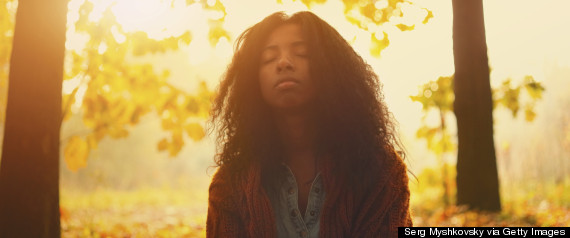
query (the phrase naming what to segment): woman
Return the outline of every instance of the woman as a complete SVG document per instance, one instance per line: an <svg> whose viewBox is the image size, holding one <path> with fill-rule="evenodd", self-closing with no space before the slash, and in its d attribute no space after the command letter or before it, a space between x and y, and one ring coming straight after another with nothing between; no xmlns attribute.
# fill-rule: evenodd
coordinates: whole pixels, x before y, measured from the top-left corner
<svg viewBox="0 0 570 238"><path fill-rule="evenodd" d="M212 109L212 122L217 130L218 154L215 159L219 168L210 185L207 230L207 237L397 237L397 227L412 225L409 210L409 191L405 165L396 151L401 148L395 133L394 123L383 100L377 75L373 71L334 28L310 12L299 12L289 17L282 13L275 13L248 29L238 38L235 54L222 81Z"/></svg>

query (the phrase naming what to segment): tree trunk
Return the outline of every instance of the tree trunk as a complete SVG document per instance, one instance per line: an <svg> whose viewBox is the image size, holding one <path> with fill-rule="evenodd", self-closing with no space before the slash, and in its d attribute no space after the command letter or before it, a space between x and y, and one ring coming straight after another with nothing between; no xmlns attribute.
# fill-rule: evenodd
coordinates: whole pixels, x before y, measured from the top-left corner
<svg viewBox="0 0 570 238"><path fill-rule="evenodd" d="M455 94L454 110L457 119L458 141L457 182L457 205L466 205L470 208L491 211L500 211L499 185L494 145L493 132L492 101L486 43L482 0L453 0L453 41L455 72L454 90Z"/></svg>
<svg viewBox="0 0 570 238"><path fill-rule="evenodd" d="M61 103L66 24L67 0L20 0L17 12L9 76L8 97L0 174L0 237L60 237L59 190L59 138L62 108Z"/></svg>

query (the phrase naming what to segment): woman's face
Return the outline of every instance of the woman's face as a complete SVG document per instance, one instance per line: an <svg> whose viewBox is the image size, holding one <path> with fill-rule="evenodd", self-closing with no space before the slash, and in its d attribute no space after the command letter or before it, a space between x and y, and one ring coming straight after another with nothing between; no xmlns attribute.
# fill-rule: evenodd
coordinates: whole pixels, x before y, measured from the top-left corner
<svg viewBox="0 0 570 238"><path fill-rule="evenodd" d="M309 58L307 44L303 37L300 26L296 24L284 24L275 29L269 36L267 41L263 47L260 59L259 78L259 82L262 95L266 103L275 109L300 109L305 107L314 97L315 92L314 83L310 76L309 69Z"/></svg>

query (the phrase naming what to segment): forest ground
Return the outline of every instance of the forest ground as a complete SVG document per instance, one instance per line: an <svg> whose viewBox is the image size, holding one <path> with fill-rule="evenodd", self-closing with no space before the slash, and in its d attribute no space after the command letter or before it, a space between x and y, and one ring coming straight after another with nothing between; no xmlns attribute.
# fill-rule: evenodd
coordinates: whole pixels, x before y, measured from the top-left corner
<svg viewBox="0 0 570 238"><path fill-rule="evenodd" d="M168 188L146 188L127 191L123 190L98 189L88 192L61 188L61 213L62 237L205 237L205 226L207 210L207 186L185 190ZM410 185L411 193L411 204L414 226L466 226L470 227L487 226L501 227L508 226L570 226L570 178L563 181L544 183L535 183L529 182L512 185L510 189L501 188L503 210L499 213L469 211L464 208L451 205L444 206L442 196L443 187L433 183L428 172L418 176L418 181L412 178Z"/></svg>

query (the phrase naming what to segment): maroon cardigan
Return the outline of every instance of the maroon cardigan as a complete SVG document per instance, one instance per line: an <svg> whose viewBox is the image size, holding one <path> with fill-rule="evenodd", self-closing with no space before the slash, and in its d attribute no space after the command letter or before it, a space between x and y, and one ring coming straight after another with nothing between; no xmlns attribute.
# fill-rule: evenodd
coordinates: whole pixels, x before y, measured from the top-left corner
<svg viewBox="0 0 570 238"><path fill-rule="evenodd" d="M324 183L326 194L321 215L319 237L397 237L397 227L412 226L412 222L409 210L409 199L410 195L406 167L401 158L397 155L384 164L383 168L379 168L379 173L381 173L375 187L364 194L358 194L342 191L339 186L335 186L335 182L329 168L325 166L324 173ZM231 176L226 167L222 165L215 174L209 189L209 203L207 221L207 237L253 237L257 238L270 237L276 237L276 227L272 208L266 193L261 184L261 172L259 166L252 166L245 172L240 175Z"/></svg>

